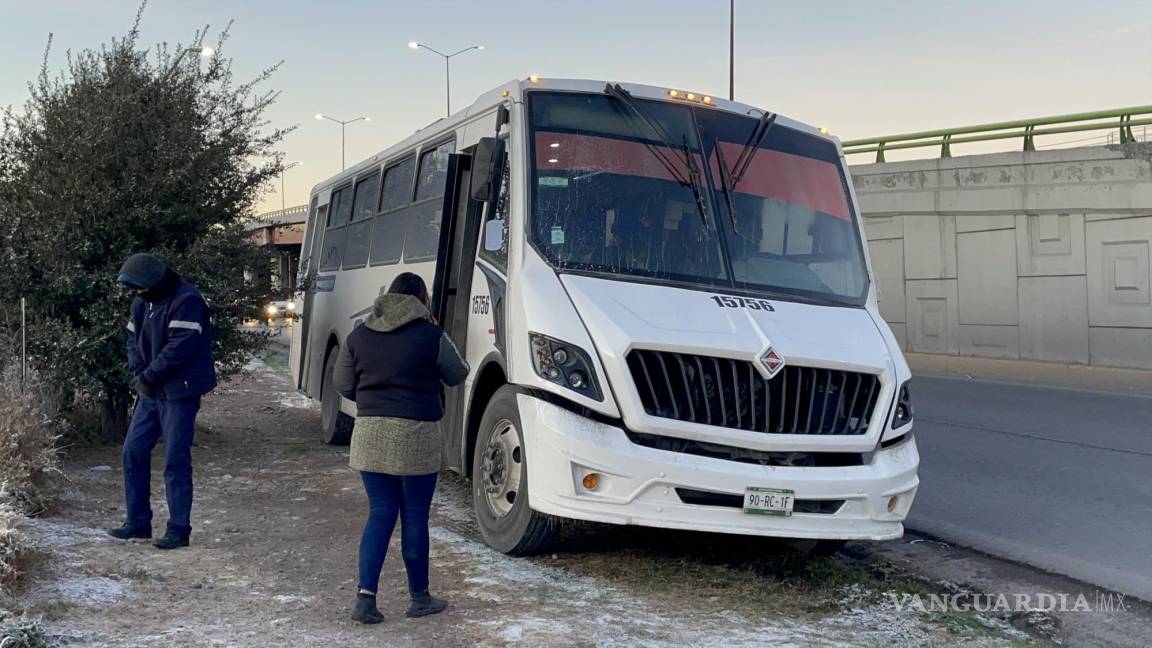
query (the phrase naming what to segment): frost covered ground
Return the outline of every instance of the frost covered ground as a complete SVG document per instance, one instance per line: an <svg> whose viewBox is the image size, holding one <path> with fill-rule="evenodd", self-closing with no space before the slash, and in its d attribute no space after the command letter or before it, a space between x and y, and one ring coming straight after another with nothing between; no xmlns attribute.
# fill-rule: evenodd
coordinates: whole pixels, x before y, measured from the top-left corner
<svg viewBox="0 0 1152 648"><path fill-rule="evenodd" d="M98 530L120 522L121 477L116 449L76 454L67 469L71 484L59 511L28 526L39 551L34 584L21 594L25 607L44 616L49 633L59 645L96 646L679 646L1045 645L1048 641L1015 628L1003 616L968 613L936 615L898 609L888 594L936 587L868 557L809 558L765 540L650 530L576 526L551 554L528 559L506 557L485 547L474 527L466 483L445 474L435 501L433 520L433 589L453 602L446 614L419 620L404 619L403 566L390 555L382 582L381 607L388 619L382 626L362 627L347 618L355 587L356 548L366 503L356 475L346 467L346 452L319 443L316 410L290 390L285 375L255 363L253 377L227 385L206 401L195 455L197 496L191 549L161 553L145 543L117 543ZM153 472L158 531L165 513L159 455Z"/></svg>

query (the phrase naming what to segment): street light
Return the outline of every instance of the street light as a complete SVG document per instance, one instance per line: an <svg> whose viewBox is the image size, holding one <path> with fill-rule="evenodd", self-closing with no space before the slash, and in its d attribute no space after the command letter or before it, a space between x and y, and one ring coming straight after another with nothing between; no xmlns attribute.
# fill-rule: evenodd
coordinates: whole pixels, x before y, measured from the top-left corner
<svg viewBox="0 0 1152 648"><path fill-rule="evenodd" d="M415 49L423 48L444 58L445 62L446 80L446 116L450 116L451 112L450 105L450 59L456 56L472 50L484 50L486 46L480 45L474 45L460 50L450 54L446 54L435 49L425 44L415 41L408 42L408 48Z"/></svg>
<svg viewBox="0 0 1152 648"><path fill-rule="evenodd" d="M348 120L340 120L330 116L319 113L314 117L318 120L328 120L337 123L341 125L341 142L342 170L346 168L345 159L345 125L360 121L371 122L370 116L363 116Z"/></svg>
<svg viewBox="0 0 1152 648"><path fill-rule="evenodd" d="M730 18L729 51L729 100L734 101L734 6L735 0L730 0Z"/></svg>
<svg viewBox="0 0 1152 648"><path fill-rule="evenodd" d="M282 212L286 210L286 203L284 187L284 175L286 171L298 166L303 165L304 161L297 161L283 167L280 177L282 204Z"/></svg>

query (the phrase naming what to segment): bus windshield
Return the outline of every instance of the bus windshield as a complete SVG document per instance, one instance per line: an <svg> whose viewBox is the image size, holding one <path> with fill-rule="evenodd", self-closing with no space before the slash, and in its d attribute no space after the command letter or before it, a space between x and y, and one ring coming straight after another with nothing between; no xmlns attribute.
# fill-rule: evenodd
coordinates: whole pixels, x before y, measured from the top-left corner
<svg viewBox="0 0 1152 648"><path fill-rule="evenodd" d="M616 96L535 91L529 95L532 135L532 242L551 264L562 270L633 276L674 283L744 290L786 297L859 305L866 297L867 274L847 187L835 145L822 139L782 126L770 127L753 149L759 119L712 109L662 101L636 100L634 111Z"/></svg>

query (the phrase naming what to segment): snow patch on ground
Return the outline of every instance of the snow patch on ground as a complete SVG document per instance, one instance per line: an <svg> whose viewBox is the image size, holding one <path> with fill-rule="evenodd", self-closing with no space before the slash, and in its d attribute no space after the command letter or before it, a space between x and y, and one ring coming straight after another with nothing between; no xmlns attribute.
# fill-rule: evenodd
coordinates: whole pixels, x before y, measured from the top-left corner
<svg viewBox="0 0 1152 648"><path fill-rule="evenodd" d="M671 618L653 609L650 604L598 579L498 554L483 545L441 527L432 527L431 536L437 543L437 560L444 564L455 564L467 575L463 580L475 589L499 597L503 593L539 602L530 615L497 622L479 622L493 636L509 642L524 642L531 646L579 635L597 646L627 646L716 645L718 637L724 637L724 645L785 645L790 638L805 637L808 643L829 638L823 628L785 621L769 626L731 613L696 616L690 621Z"/></svg>
<svg viewBox="0 0 1152 648"><path fill-rule="evenodd" d="M128 583L122 580L99 576L65 576L47 582L35 590L30 597L31 599L62 601L79 605L107 605L128 596Z"/></svg>
<svg viewBox="0 0 1152 648"><path fill-rule="evenodd" d="M294 409L310 409L316 406L314 401L303 394L297 393L289 393L281 397L277 402L283 407Z"/></svg>
<svg viewBox="0 0 1152 648"><path fill-rule="evenodd" d="M35 546L43 548L53 548L68 547L95 542L110 542L111 540L103 530L87 527L82 527L49 519L37 518L26 521L25 530Z"/></svg>

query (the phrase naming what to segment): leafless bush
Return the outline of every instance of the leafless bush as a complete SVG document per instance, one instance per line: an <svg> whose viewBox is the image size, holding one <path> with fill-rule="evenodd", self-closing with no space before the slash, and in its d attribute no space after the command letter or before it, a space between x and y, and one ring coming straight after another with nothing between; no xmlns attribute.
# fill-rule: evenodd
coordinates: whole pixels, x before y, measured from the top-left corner
<svg viewBox="0 0 1152 648"><path fill-rule="evenodd" d="M26 538L19 527L25 518L17 506L4 499L7 495L0 486L0 591L10 590L20 577L19 562L28 547Z"/></svg>
<svg viewBox="0 0 1152 648"><path fill-rule="evenodd" d="M25 513L33 515L43 511L48 499L47 485L49 476L58 472L58 429L63 398L59 392L43 383L36 372L29 372L22 382L19 364L9 363L0 372L0 492L6 493L3 500L16 506Z"/></svg>

